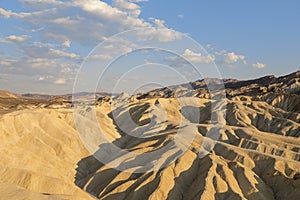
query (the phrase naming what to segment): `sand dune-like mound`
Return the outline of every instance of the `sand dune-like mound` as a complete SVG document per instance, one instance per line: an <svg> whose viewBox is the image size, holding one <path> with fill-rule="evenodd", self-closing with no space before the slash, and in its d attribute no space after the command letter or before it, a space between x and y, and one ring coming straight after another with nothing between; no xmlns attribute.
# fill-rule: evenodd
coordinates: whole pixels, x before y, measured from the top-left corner
<svg viewBox="0 0 300 200"><path fill-rule="evenodd" d="M1 145L0 150L1 154L0 165L0 172L1 176L0 181L0 199L89 199L89 195L83 192L73 184L75 173L76 163L83 157L89 154L83 147L74 128L72 127L71 112L62 110L57 111L51 110L21 110L5 114L0 119Z"/></svg>
<svg viewBox="0 0 300 200"><path fill-rule="evenodd" d="M163 145L174 140L174 132L180 125L177 121L182 118L190 122L190 126L195 126L195 138L186 152L179 152L180 156L176 157L176 152L164 152L164 159L169 165L161 170L142 173L131 173L121 172L110 168L97 160L92 156L83 159L78 164L76 184L91 194L101 199L254 199L297 199L300 194L300 179L293 180L300 171L300 145L299 141L300 131L299 121L300 113L292 113L276 107L262 101L241 101L240 98L247 99L241 97L234 100L228 100L227 105L221 108L227 111L226 124L220 131L220 135L213 149L205 157L199 157L199 146L204 145L203 141L209 130L216 127L209 125L209 112L207 100L200 100L198 105L179 107L175 99L159 99L159 103L167 108L168 119L165 124L166 128L158 134L139 139L122 134L115 125L114 121L109 118L102 107L101 113L107 116L104 127L112 129L113 135L118 135L118 144L131 152L142 153L158 150ZM152 123L145 116L155 105L155 100L149 100L130 105L128 109L144 109L137 119L143 129L143 135L151 135L156 126L146 127ZM201 116L198 123L189 117L192 110L200 110ZM122 120L121 126L127 124L126 120ZM147 160L147 162L154 162L156 158Z"/></svg>
<svg viewBox="0 0 300 200"><path fill-rule="evenodd" d="M281 77L268 76L249 81L205 79L190 84L158 89L147 93L134 95L121 94L113 98L107 97L99 97L96 103L85 101L78 108L79 112L73 113L74 104L64 97L51 97L50 99L18 98L14 101L1 100L0 125L1 156L0 163L0 199L120 199L191 199L212 200L243 199L298 200L300 195L300 108L299 72ZM216 89L224 80L226 100L213 99L205 84L205 80L216 84ZM99 125L102 135L106 138L105 142L98 140L98 132L92 132L95 124ZM96 148L93 156L86 148ZM86 135L78 135L78 130L83 130ZM118 152L112 151L117 147L123 151ZM96 122L89 117L95 115ZM93 137L88 138L90 132ZM79 125L74 119L79 120Z"/></svg>
<svg viewBox="0 0 300 200"><path fill-rule="evenodd" d="M17 95L14 94L8 91L0 90L0 98L17 98Z"/></svg>

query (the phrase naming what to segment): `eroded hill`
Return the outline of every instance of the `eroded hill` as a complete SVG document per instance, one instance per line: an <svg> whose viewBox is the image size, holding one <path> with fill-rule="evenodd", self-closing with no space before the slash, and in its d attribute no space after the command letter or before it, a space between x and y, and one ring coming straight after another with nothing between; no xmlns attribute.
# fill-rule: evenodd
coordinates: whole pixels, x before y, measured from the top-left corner
<svg viewBox="0 0 300 200"><path fill-rule="evenodd" d="M85 105L83 111L76 115L88 128L91 123L87 115L95 110L97 121L110 143L100 145L98 152L109 149L112 144L138 156L126 161L126 154L111 155L111 161L120 161L114 169L109 163L101 163L87 151L77 132L71 102L64 98L38 99L6 95L0 98L1 113L0 118L1 145L0 174L0 199L91 199L95 197L101 199L224 199L282 199L298 200L300 193L300 71L278 78L270 76L248 81L224 80L226 100L221 102L211 99L204 80L191 83L192 89L188 85L172 86L133 96L121 95L115 98L103 97L94 104ZM129 129L131 120L137 125L134 130ZM218 89L221 80L205 80L214 82ZM150 154L145 161L143 155Z"/></svg>

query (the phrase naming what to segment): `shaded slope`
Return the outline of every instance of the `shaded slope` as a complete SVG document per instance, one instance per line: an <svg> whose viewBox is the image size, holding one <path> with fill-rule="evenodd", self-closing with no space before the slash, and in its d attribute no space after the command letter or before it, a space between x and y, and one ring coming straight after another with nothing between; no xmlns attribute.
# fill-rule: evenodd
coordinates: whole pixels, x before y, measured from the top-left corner
<svg viewBox="0 0 300 200"><path fill-rule="evenodd" d="M198 128L197 135L189 149L167 167L161 170L139 174L122 172L109 168L98 161L92 156L81 160L78 164L76 184L88 192L101 199L254 199L297 199L300 194L300 180L294 180L293 177L300 172L300 146L299 141L300 127L299 122L300 114L271 105L263 101L252 101L245 96L228 101L227 107L221 108L227 111L226 125L221 131L220 137L212 152L203 158L198 158L199 148L208 130L214 127L209 127L208 120L200 117L199 124L194 121L190 122ZM134 152L144 152L156 150L152 146L159 141L172 141L172 137L158 136L152 139L139 139L127 136L119 132L114 123L107 113L105 126L112 127L120 137L117 141L124 140L122 147ZM176 106L176 99L169 98L165 99L159 98L160 104L166 106L169 115L166 124L171 123L175 127L179 125L178 121L182 117L189 121L188 113L199 108L202 113L201 116L209 116L208 100L199 100L198 106L192 105L193 109L185 109L185 114L181 113L182 107ZM154 106L154 100L145 100L138 103L140 105L147 105ZM105 115L104 107L110 107L104 103L98 111ZM148 113L144 110L137 118L142 118ZM166 161L172 157L165 157ZM289 120L286 116L292 116Z"/></svg>

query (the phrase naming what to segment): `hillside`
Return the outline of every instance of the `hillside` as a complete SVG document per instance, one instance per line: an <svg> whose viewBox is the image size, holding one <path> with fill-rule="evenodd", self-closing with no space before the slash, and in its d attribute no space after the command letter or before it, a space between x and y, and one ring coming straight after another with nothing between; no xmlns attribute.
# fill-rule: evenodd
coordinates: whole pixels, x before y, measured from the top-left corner
<svg viewBox="0 0 300 200"><path fill-rule="evenodd" d="M214 93L218 93L221 80L213 79L200 80L187 84L163 88L132 96L122 94L116 97L101 97L95 104L79 105L80 112L73 113L69 99L62 97L53 97L49 99L40 99L20 97L3 94L9 98L0 96L0 130L1 134L0 185L0 199L91 199L95 197L99 199L165 199L238 200L242 199L299 200L300 193L300 71L282 77L268 76L253 80L236 80L230 79L222 80L225 84L225 101L220 101L210 98ZM97 132L91 139L78 136L78 124L74 125L74 118L78 120L89 134L96 123L100 125L102 132L109 142L99 144ZM110 151L113 145L128 151L117 154L102 154L103 151ZM87 151L81 139L98 148L93 155ZM215 86L214 92L210 93L207 88L208 81ZM97 121L91 121L92 111L95 111ZM110 161L109 163L101 163L95 157ZM136 153L135 157L130 157L130 153Z"/></svg>

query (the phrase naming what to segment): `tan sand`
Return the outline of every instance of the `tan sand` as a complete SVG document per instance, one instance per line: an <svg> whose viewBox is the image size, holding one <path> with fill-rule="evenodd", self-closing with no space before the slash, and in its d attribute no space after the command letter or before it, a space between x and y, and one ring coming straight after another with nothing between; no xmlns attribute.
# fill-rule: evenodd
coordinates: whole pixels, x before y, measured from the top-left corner
<svg viewBox="0 0 300 200"><path fill-rule="evenodd" d="M74 125L72 108L65 101L27 100L7 92L0 92L1 107L0 118L0 199L27 199L58 199L93 199L93 197L116 200L121 199L183 199L220 200L251 199L298 200L300 196L300 115L299 80L300 72L276 79L270 76L255 81L243 82L233 81L231 88L226 90L228 98L225 102L220 102L216 111L217 121L211 120L211 101L205 94L205 89L201 88L191 97L181 97L181 103L175 98L162 95L165 90L153 91L142 98L125 96L119 97L114 119L111 115L111 102L109 98L97 103L95 109L98 121L108 140L131 153L142 154L162 149L169 144L177 144L181 148L188 147L183 153L174 148L164 149L162 155L145 160L145 166L126 165L129 170L137 170L145 168L146 164L154 163L156 167L167 165L162 169L140 173L131 173L117 170L96 160L85 148ZM116 122L124 128L130 127L126 111L130 113L130 118L139 126L132 132L141 133L142 138L136 138L125 134L117 127ZM88 128L92 124L85 114L91 112L93 107L86 107L81 118ZM218 131L219 135L215 141L210 138L211 131ZM174 143L181 129L183 130L178 143ZM127 155L120 155L112 161L122 160ZM200 112L200 116L195 119L196 112ZM224 126L220 128L220 122L224 122ZM90 138L90 144L96 140ZM187 140L194 135L192 141ZM201 86L202 82L195 84ZM259 81L264 82L260 86Z"/></svg>

